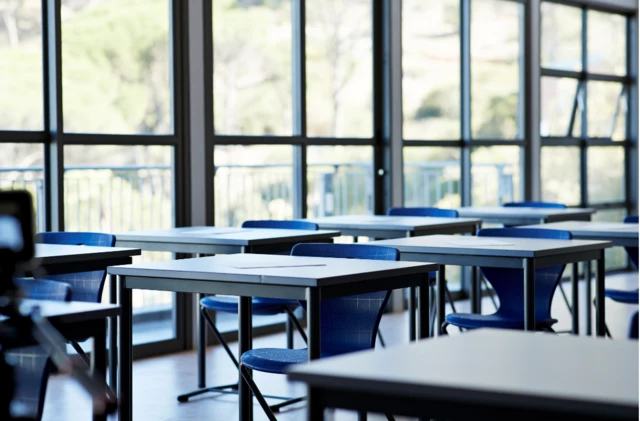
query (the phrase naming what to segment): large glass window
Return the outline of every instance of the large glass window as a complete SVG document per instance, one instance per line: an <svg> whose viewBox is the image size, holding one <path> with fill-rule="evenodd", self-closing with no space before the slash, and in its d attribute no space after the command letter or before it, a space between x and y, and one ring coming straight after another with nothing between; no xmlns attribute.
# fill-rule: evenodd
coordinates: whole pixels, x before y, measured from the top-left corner
<svg viewBox="0 0 640 421"><path fill-rule="evenodd" d="M116 134L165 134L173 132L172 109L171 68L169 0L137 0L133 2L126 0L62 0L62 62L64 126L65 132L74 132Z"/></svg>
<svg viewBox="0 0 640 421"><path fill-rule="evenodd" d="M372 137L372 90L373 86L372 23L372 0L308 0L306 4L306 41L307 135L314 137Z"/></svg>
<svg viewBox="0 0 640 421"><path fill-rule="evenodd" d="M587 70L591 73L618 75L626 75L626 18L620 15L590 10L588 13L588 20L587 43L588 53Z"/></svg>
<svg viewBox="0 0 640 421"><path fill-rule="evenodd" d="M472 0L471 5L471 125L473 138L506 139L521 138L523 100L521 63L523 55L521 31L524 7L521 3L499 0Z"/></svg>
<svg viewBox="0 0 640 421"><path fill-rule="evenodd" d="M460 150L456 148L416 147L405 147L403 156L404 160L404 200L405 206L418 207L422 206L454 209L459 207L461 203L460 178Z"/></svg>
<svg viewBox="0 0 640 421"><path fill-rule="evenodd" d="M402 67L403 89L402 93L403 107L403 137L409 140L436 140L460 138L460 13L458 0L425 1L419 0L404 0L402 8Z"/></svg>
<svg viewBox="0 0 640 421"><path fill-rule="evenodd" d="M620 147L592 147L588 148L587 162L588 164L588 189L589 203L594 203L619 202L624 200L625 196L625 181L624 148Z"/></svg>
<svg viewBox="0 0 640 421"><path fill-rule="evenodd" d="M582 10L579 8L546 2L542 2L541 7L541 45L540 49L541 67L573 71L580 71L582 67Z"/></svg>
<svg viewBox="0 0 640 421"><path fill-rule="evenodd" d="M540 113L541 118L540 125L540 136L546 136L569 137L580 137L581 125L581 114L578 109L576 102L576 94L578 94L578 101L581 101L582 96L578 89L579 85L577 80L568 78L542 77L540 89L541 102ZM571 125L573 117L573 125Z"/></svg>
<svg viewBox="0 0 640 421"><path fill-rule="evenodd" d="M599 82L594 81L587 84L588 90L588 133L589 137L598 137L609 138L613 140L624 140L626 136L625 124L626 120L627 105L626 90L621 83Z"/></svg>
<svg viewBox="0 0 640 421"><path fill-rule="evenodd" d="M494 205L499 205L503 203L520 200L520 160L521 148L516 146L492 146L475 148L471 155L472 169L471 173L472 179L472 202L473 206Z"/></svg>
<svg viewBox="0 0 640 421"><path fill-rule="evenodd" d="M250 219L292 219L294 202L297 198L293 197L293 147L289 145L268 146L264 145L241 146L236 144L226 146L217 146L214 153L215 175L214 180L215 216L216 226L240 226L243 221Z"/></svg>
<svg viewBox="0 0 640 421"><path fill-rule="evenodd" d="M43 89L42 34L42 27L41 22L43 1L39 0L3 0L0 4L0 75L0 130L21 130L36 131L44 129Z"/></svg>
<svg viewBox="0 0 640 421"><path fill-rule="evenodd" d="M541 175L542 201L561 203L575 206L580 204L580 151L578 147L543 147L541 150Z"/></svg>
<svg viewBox="0 0 640 421"><path fill-rule="evenodd" d="M291 0L273 1L257 1L213 0L214 122L214 129L217 134L232 135L292 135L292 72L291 68L292 46Z"/></svg>

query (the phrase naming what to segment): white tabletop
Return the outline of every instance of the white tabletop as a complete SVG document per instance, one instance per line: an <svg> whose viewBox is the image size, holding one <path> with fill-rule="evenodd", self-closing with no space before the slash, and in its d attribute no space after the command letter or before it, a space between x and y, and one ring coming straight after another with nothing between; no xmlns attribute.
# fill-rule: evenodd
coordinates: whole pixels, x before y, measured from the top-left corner
<svg viewBox="0 0 640 421"><path fill-rule="evenodd" d="M518 218L543 219L556 216L578 216L589 215L595 213L595 209L587 208L568 208L564 209L560 208L519 207L487 206L472 206L470 207L462 207L458 209L460 215L465 217L486 218Z"/></svg>
<svg viewBox="0 0 640 421"><path fill-rule="evenodd" d="M609 222L579 221L566 221L564 222L557 222L544 224L526 225L518 228L531 228L552 229L570 231L574 236L597 237L611 237L638 238L639 228L639 224L635 223Z"/></svg>
<svg viewBox="0 0 640 421"><path fill-rule="evenodd" d="M100 260L101 259L116 259L129 257L142 254L139 249L114 247L101 247L73 245L43 244L37 243L35 246L35 259L38 259L41 264L48 264L73 263Z"/></svg>
<svg viewBox="0 0 640 421"><path fill-rule="evenodd" d="M249 246L254 245L284 243L282 242L310 241L314 239L327 239L341 235L338 231L316 230L269 229L257 228L242 228L198 226L194 227L185 227L157 230L149 230L128 232L116 234L117 242L138 242L210 244Z"/></svg>
<svg viewBox="0 0 640 421"><path fill-rule="evenodd" d="M478 330L461 335L421 341L380 350L366 351L315 361L309 364L295 365L290 369L289 378L316 386L346 391L380 393L400 396L445 398L449 396L459 402L481 402L498 405L505 402L527 408L566 409L587 414L591 411L622 411L627 414L638 411L638 341L615 341L582 337L504 330Z"/></svg>
<svg viewBox="0 0 640 421"><path fill-rule="evenodd" d="M375 215L346 215L342 216L337 216L307 219L308 221L317 223L320 227L330 229L370 229L387 230L410 231L421 229L434 229L450 227L463 224L480 224L481 220L472 218L451 218L429 217L413 217L397 216Z"/></svg>
<svg viewBox="0 0 640 421"><path fill-rule="evenodd" d="M254 254L231 254L199 258L152 262L108 267L108 273L116 275L193 280L228 281L234 282L319 287L384 278L426 273L437 269L438 265L434 263L426 263L329 258Z"/></svg>
<svg viewBox="0 0 640 421"><path fill-rule="evenodd" d="M381 245L393 247L404 253L428 253L483 256L494 256L532 258L543 257L569 253L575 253L594 250L599 250L611 247L612 243L608 241L588 240L562 240L523 238L480 237L445 235L433 235L375 241L362 244Z"/></svg>

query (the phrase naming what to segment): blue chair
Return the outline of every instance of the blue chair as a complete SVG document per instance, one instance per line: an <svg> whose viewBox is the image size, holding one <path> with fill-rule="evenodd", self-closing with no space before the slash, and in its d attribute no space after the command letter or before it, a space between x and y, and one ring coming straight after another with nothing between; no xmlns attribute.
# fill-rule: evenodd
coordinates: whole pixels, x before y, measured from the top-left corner
<svg viewBox="0 0 640 421"><path fill-rule="evenodd" d="M13 402L19 406L21 416L39 421L42 415L48 379L53 367L49 354L43 347L36 345L9 350L5 353L7 362L14 366L14 375L16 387L14 393ZM21 289L22 296L26 298L60 301L69 301L71 296L71 288L69 284L59 282L28 279L15 279L14 283Z"/></svg>
<svg viewBox="0 0 640 421"><path fill-rule="evenodd" d="M390 296L391 290L325 300L321 302L321 357L333 356L372 348L375 346L376 334L384 308ZM250 370L276 374L284 374L287 367L308 361L307 349L271 349L256 349L245 352L241 357L240 372L243 378L253 393L270 420L276 419L270 407L250 375ZM398 250L390 247L349 244L306 244L295 245L291 252L291 256L307 256L397 261L400 255ZM367 301L367 306L357 305L361 300ZM298 398L287 403L297 402L305 398Z"/></svg>
<svg viewBox="0 0 640 421"><path fill-rule="evenodd" d="M101 299L106 277L106 270L96 270L98 271L81 272L53 275L48 275L44 277L36 277L36 279L43 279L66 283L71 285L72 290L71 301L77 301L99 303ZM110 247L114 247L116 240L115 236L110 234L89 232L44 232L36 234L35 239L36 243L67 245L76 245ZM87 365L90 365L90 360L77 341L70 341L71 344Z"/></svg>
<svg viewBox="0 0 640 421"><path fill-rule="evenodd" d="M200 312L211 331L236 367L240 367L238 361L219 331L216 327L213 319L209 312L222 312L238 314L239 306L237 297L223 296L208 296L200 299ZM296 327L306 344L307 338L303 328L293 312L299 305L298 301L284 299L262 298L252 298L252 315L257 316L270 316L284 313L288 315L287 332L288 338L292 338L290 323ZM306 221L274 220L252 220L243 222L242 228L290 229L295 230L318 230L318 224ZM238 382L231 384L203 388L178 396L178 402L186 402L191 398L208 392L227 393L237 391ZM292 346L292 340L288 340L288 345Z"/></svg>
<svg viewBox="0 0 640 421"><path fill-rule="evenodd" d="M631 320L628 334L628 338L631 339L636 339L637 341L639 334L639 314L637 310L633 315Z"/></svg>
<svg viewBox="0 0 640 421"><path fill-rule="evenodd" d="M449 324L467 329L486 328L524 329L524 306L523 269L481 267L483 274L487 280L493 287L499 299L500 304L498 309L494 314L488 315L458 313L447 315L445 325ZM558 321L553 319L550 314L553 295L566 265L557 265L535 270L535 306L536 330L553 331L552 326ZM483 229L478 232L478 236L485 237L508 237L531 238L560 239L565 240L571 239L571 233L567 231L543 229L511 228L500 228L496 229Z"/></svg>

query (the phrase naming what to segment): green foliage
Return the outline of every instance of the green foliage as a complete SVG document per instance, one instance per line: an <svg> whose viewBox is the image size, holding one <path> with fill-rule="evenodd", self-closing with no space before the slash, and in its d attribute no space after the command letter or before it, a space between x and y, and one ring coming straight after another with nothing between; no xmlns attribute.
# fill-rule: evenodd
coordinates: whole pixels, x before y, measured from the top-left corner
<svg viewBox="0 0 640 421"><path fill-rule="evenodd" d="M503 96L494 96L489 100L487 112L477 132L477 137L492 138L514 138L517 133L517 118L519 97L517 93L514 93Z"/></svg>

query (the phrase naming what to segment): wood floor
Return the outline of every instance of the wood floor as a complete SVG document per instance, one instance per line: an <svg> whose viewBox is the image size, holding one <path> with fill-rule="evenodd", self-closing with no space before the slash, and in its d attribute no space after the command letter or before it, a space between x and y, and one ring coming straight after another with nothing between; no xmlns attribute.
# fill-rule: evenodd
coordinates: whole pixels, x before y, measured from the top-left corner
<svg viewBox="0 0 640 421"><path fill-rule="evenodd" d="M204 395L187 403L179 403L176 399L177 395L193 389L196 384L196 358L194 351L136 361L133 366L134 386L134 421L203 420L237 420L237 397L233 395ZM91 419L91 405L88 396L74 381L64 376L55 376L49 381L43 417L44 421L82 421ZM208 364L207 379L208 385L234 382L237 374L221 347L211 347L207 352ZM630 316L638 306L621 305L607 300L607 323L615 340L625 340ZM255 377L258 384L265 393L288 396L299 396L305 394L302 385L288 383L284 376L256 373ZM381 329L388 346L408 342L407 319L405 314L386 314L381 321ZM560 321L555 327L559 330L569 329L571 322L570 315L558 292L553 302L552 315ZM638 282L637 273L607 276L607 286L629 289L637 288ZM254 339L254 347L283 347L285 342L283 334ZM304 420L306 415L303 403L278 415L278 420L289 421ZM330 416L337 421L356 420L356 414L344 411L337 411ZM255 402L254 419L259 420L267 419ZM463 301L455 303L458 311L468 311L469 303ZM492 313L492 303L486 298L483 303L484 312ZM457 330L449 328L451 335L458 334ZM302 347L302 341L297 337L297 346ZM387 418L369 415L374 420ZM567 282L565 289L570 293L570 286Z"/></svg>

